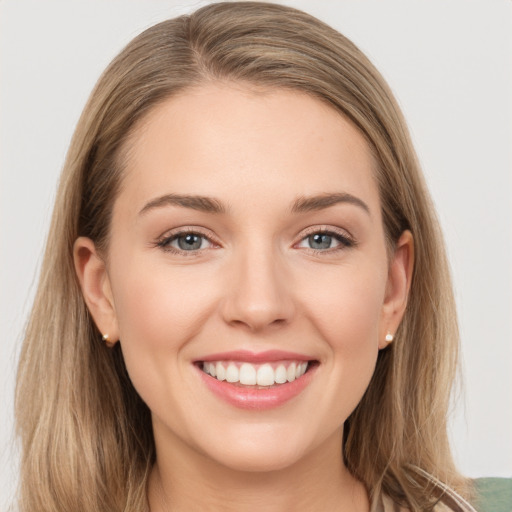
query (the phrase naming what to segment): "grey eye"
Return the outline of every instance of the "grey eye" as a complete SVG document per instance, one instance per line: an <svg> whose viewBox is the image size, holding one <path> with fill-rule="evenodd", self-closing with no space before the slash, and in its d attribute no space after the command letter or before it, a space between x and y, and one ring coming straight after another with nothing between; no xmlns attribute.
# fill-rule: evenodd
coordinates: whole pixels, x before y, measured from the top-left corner
<svg viewBox="0 0 512 512"><path fill-rule="evenodd" d="M332 247L333 239L331 235L324 233L316 233L307 237L308 243L310 248L318 250L324 249L328 249Z"/></svg>
<svg viewBox="0 0 512 512"><path fill-rule="evenodd" d="M314 251L325 252L333 250L348 248L353 247L354 243L349 237L342 234L329 231L324 231L320 230L304 237L298 244L297 247L301 248L310 249Z"/></svg>
<svg viewBox="0 0 512 512"><path fill-rule="evenodd" d="M190 233L177 236L170 244L172 247L173 245L181 250L186 251L192 251L202 249L205 238L198 234Z"/></svg>
<svg viewBox="0 0 512 512"><path fill-rule="evenodd" d="M185 253L196 254L204 250L213 248L215 245L207 235L192 231L184 230L183 231L177 232L163 239L157 243L157 246L166 251L177 254L184 255Z"/></svg>

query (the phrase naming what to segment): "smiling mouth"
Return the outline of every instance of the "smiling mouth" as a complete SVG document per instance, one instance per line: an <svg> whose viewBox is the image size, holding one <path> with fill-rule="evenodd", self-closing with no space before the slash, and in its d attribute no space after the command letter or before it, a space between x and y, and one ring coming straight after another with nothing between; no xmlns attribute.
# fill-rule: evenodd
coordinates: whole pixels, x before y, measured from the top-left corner
<svg viewBox="0 0 512 512"><path fill-rule="evenodd" d="M288 360L283 361L259 364L255 364L241 361L209 361L199 362L198 365L203 372L219 381L241 386L248 386L260 388L265 388L276 387L284 384L293 382L301 377L318 362L314 361L300 361Z"/></svg>

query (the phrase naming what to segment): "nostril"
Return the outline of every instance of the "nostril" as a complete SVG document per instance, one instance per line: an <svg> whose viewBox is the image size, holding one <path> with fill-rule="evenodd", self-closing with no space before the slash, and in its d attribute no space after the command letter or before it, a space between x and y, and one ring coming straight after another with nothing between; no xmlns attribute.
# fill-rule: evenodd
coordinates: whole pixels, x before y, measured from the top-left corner
<svg viewBox="0 0 512 512"><path fill-rule="evenodd" d="M244 318L233 319L227 322L234 327L244 327L248 330L252 332L257 332L265 329L272 328L278 328L283 326L287 324L288 320L284 318L273 319L266 315L258 315L253 314L245 316Z"/></svg>

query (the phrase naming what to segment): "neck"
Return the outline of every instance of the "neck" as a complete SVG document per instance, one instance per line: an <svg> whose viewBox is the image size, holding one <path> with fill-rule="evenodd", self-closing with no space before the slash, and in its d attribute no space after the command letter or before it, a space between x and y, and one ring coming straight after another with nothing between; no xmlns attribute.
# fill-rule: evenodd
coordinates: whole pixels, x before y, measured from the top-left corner
<svg viewBox="0 0 512 512"><path fill-rule="evenodd" d="M225 466L186 446L174 447L171 454L157 448L157 459L150 478L148 496L151 512L193 512L197 511L254 512L280 512L290 510L301 512L316 510L328 511L365 512L369 510L368 497L363 485L352 476L344 466L340 449L342 436L338 433L312 452L286 468L270 471L240 471Z"/></svg>

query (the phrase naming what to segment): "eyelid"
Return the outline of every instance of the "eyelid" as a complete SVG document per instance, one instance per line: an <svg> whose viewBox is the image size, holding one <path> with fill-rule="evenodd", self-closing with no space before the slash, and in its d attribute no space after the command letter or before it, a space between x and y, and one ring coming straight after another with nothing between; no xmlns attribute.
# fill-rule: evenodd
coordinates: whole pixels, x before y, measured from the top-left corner
<svg viewBox="0 0 512 512"><path fill-rule="evenodd" d="M154 241L154 246L158 247L167 252L183 255L190 256L196 255L212 248L220 247L220 242L214 237L210 231L198 226L181 226L183 227L174 228L165 232ZM178 237L187 235L188 234L194 234L202 237L207 240L213 247L188 251L186 251L170 246L169 244Z"/></svg>
<svg viewBox="0 0 512 512"><path fill-rule="evenodd" d="M165 232L156 239L153 245L160 248L165 251L186 256L192 256L197 255L207 250L220 247L221 243L210 231L198 226L181 226ZM334 237L339 241L340 246L324 250L309 248L301 248L316 253L330 253L356 246L357 242L354 238L347 230L332 226L325 225L309 226L301 232L298 239L292 246L296 248L303 240L314 234L326 234ZM207 248L185 251L168 245L178 237L187 235L188 234L196 234L206 239L213 246Z"/></svg>
<svg viewBox="0 0 512 512"><path fill-rule="evenodd" d="M294 248L296 246L308 237L314 234L324 234L333 236L340 242L340 246L328 249L322 250L310 248L302 248L316 253L324 253L333 252L353 247L358 244L354 238L347 230L332 226L324 225L319 225L317 226L310 226L300 233L300 237L296 243L295 241Z"/></svg>

